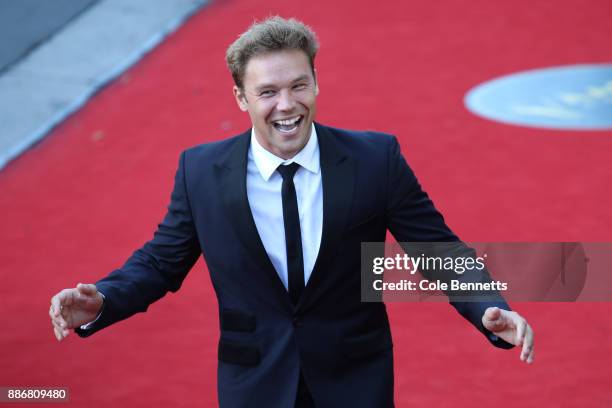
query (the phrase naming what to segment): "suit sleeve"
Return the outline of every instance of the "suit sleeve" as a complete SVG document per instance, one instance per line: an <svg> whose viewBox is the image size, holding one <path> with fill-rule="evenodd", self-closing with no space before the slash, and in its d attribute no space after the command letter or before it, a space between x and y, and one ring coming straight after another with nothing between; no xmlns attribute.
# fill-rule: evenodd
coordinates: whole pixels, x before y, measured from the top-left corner
<svg viewBox="0 0 612 408"><path fill-rule="evenodd" d="M472 250L460 242L459 238L451 231L427 194L422 188L400 152L400 147L396 139L392 138L389 144L388 161L387 209L386 214L388 229L399 243L405 242L422 243L441 242L458 243L454 248L473 254ZM482 317L487 307L497 307L507 310L512 310L499 294L496 299L482 302L470 301L457 301L450 295L450 303L460 314L474 325L494 346L502 348L510 348L514 346L499 338L483 327ZM464 278L482 281L491 281L486 268L480 276L464 276Z"/></svg>
<svg viewBox="0 0 612 408"><path fill-rule="evenodd" d="M127 318L136 313L146 311L149 305L162 297L169 291L175 292L179 289L186 275L192 267L201 253L193 220L186 188L185 175L185 152L180 157L170 202L166 215L154 234L153 238L142 247L134 252L124 265L96 283L96 287L105 297L103 312L98 319L86 329L77 328L76 332L82 337L86 337L111 324Z"/></svg>

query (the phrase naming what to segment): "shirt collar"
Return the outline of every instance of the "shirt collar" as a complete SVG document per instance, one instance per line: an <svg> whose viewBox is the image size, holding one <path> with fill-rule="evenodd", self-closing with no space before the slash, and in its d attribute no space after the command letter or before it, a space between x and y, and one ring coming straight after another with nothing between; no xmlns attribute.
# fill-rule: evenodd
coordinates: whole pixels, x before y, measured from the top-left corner
<svg viewBox="0 0 612 408"><path fill-rule="evenodd" d="M251 141L249 151L263 179L267 182L271 176L279 165L284 164L290 164L295 162L309 171L316 174L320 171L320 161L318 140L316 130L313 123L308 142L293 158L286 160L275 155L261 146L255 135L255 129L252 127L251 136Z"/></svg>

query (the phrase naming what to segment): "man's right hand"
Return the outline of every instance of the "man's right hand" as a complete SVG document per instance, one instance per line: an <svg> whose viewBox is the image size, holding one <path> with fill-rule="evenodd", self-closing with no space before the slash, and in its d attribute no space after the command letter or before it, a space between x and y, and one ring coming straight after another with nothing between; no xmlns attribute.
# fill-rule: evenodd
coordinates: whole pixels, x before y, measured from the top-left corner
<svg viewBox="0 0 612 408"><path fill-rule="evenodd" d="M57 341L60 341L70 333L70 330L93 321L99 314L103 305L104 298L94 284L85 284L79 283L76 288L64 289L51 298L51 305L49 313Z"/></svg>

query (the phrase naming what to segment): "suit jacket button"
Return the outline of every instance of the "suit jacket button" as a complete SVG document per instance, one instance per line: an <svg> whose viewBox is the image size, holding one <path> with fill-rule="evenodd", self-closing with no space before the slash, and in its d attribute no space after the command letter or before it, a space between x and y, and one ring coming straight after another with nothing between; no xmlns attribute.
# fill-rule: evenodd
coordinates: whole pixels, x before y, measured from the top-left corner
<svg viewBox="0 0 612 408"><path fill-rule="evenodd" d="M298 316L294 316L292 322L293 326L296 327L300 327L302 324L301 318Z"/></svg>

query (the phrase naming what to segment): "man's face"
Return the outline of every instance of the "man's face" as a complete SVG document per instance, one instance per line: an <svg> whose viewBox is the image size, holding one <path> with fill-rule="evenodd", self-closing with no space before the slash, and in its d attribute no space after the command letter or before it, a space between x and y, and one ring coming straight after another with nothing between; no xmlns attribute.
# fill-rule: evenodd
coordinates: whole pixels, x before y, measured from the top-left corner
<svg viewBox="0 0 612 408"><path fill-rule="evenodd" d="M241 110L248 112L252 122L258 142L267 150L279 157L289 159L299 152L307 143L316 110L316 99L318 88L307 55L299 50L286 50L255 56L248 61L243 80L243 89L234 86L234 94Z"/></svg>

